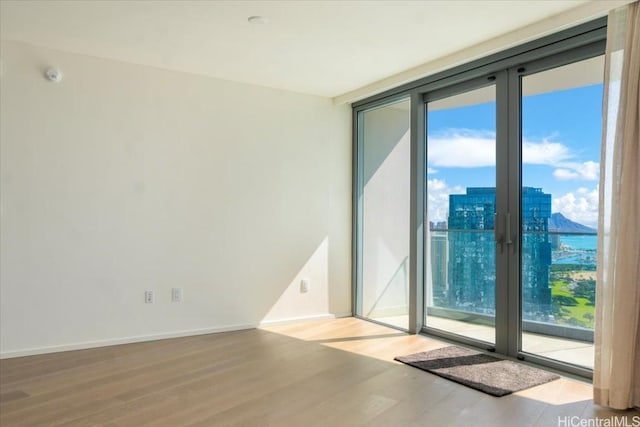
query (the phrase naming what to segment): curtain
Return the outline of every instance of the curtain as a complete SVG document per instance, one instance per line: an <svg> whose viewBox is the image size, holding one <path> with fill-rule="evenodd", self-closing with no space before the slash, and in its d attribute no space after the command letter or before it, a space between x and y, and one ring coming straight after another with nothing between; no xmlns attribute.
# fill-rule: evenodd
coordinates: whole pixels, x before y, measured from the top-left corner
<svg viewBox="0 0 640 427"><path fill-rule="evenodd" d="M600 194L598 236L598 277L596 291L595 357L593 384L594 388L594 403L616 409L640 407L640 196L639 191L640 169L640 7L637 1L609 13L608 21L604 92L603 131L599 190Z"/></svg>

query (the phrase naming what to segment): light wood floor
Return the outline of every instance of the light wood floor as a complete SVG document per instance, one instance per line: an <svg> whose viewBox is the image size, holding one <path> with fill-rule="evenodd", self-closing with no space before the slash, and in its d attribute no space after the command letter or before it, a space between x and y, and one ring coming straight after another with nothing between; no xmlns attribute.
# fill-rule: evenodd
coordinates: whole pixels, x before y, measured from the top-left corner
<svg viewBox="0 0 640 427"><path fill-rule="evenodd" d="M496 398L393 361L393 357L440 347L446 344L421 336L412 336L378 325L352 318L346 318L257 329L4 360L0 361L0 423L1 427L60 425L85 426L228 426L357 426L558 426L559 417L579 417L584 419L626 416L629 426L640 413L607 411L592 405L590 384L565 378L502 398Z"/></svg>

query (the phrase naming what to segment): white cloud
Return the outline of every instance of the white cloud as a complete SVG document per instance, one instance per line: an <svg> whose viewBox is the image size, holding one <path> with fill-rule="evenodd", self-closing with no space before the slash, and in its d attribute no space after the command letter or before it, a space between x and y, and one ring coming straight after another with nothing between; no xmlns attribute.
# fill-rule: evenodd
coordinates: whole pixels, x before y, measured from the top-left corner
<svg viewBox="0 0 640 427"><path fill-rule="evenodd" d="M467 168L495 166L495 132L464 129L449 129L441 133L429 136L428 151L428 173L436 173L434 167L454 167ZM559 180L598 180L599 163L591 161L580 163L571 161L575 156L567 146L561 143L544 139L540 141L524 140L522 146L522 159L525 164L545 165L556 167L553 176Z"/></svg>
<svg viewBox="0 0 640 427"><path fill-rule="evenodd" d="M600 164L596 162L590 161L586 161L582 165L578 167L578 172L582 175L583 179L588 180L598 180L599 178Z"/></svg>
<svg viewBox="0 0 640 427"><path fill-rule="evenodd" d="M450 130L443 134L429 137L428 148L428 163L433 166L446 167L458 167L469 168L495 165L495 134L481 131L459 130Z"/></svg>
<svg viewBox="0 0 640 427"><path fill-rule="evenodd" d="M557 180L574 180L578 179L581 180L594 181L598 180L599 172L599 163L591 161L588 161L583 163L564 163L560 165L563 167L554 170L553 175Z"/></svg>
<svg viewBox="0 0 640 427"><path fill-rule="evenodd" d="M573 221L595 228L597 227L598 211L598 203L599 197L597 188L589 189L582 187L573 192L569 192L559 197L554 197L552 202L553 206L553 212L560 212L566 217Z"/></svg>
<svg viewBox="0 0 640 427"><path fill-rule="evenodd" d="M529 164L554 165L561 161L566 160L572 157L569 148L562 144L545 140L538 142L524 140L522 146L522 154L523 162Z"/></svg>
<svg viewBox="0 0 640 427"><path fill-rule="evenodd" d="M449 194L464 194L465 190L463 187L459 186L450 187L444 180L434 179L429 179L427 182L427 199L428 221L438 222L439 221L447 221L449 206Z"/></svg>
<svg viewBox="0 0 640 427"><path fill-rule="evenodd" d="M562 168L554 170L553 175L556 179L561 180L569 180L576 179L580 176L577 172Z"/></svg>
<svg viewBox="0 0 640 427"><path fill-rule="evenodd" d="M576 192L579 194L585 195L589 193L593 190L590 190L584 187L581 187L576 190Z"/></svg>
<svg viewBox="0 0 640 427"><path fill-rule="evenodd" d="M428 167L427 170L427 174L434 174L438 173L438 170L430 167Z"/></svg>
<svg viewBox="0 0 640 427"><path fill-rule="evenodd" d="M429 137L428 150L428 160L431 165L446 167L478 167L495 165L495 132L463 129L450 129L442 133ZM572 157L568 147L558 142L551 142L545 139L539 142L523 140L523 161L528 164L536 164L555 165Z"/></svg>

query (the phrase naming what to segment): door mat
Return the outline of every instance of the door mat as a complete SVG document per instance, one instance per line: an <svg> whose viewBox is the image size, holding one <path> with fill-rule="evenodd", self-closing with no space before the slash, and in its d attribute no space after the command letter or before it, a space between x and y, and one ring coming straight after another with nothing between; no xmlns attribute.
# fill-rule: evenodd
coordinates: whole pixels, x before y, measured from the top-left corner
<svg viewBox="0 0 640 427"><path fill-rule="evenodd" d="M549 382L560 378L559 376L540 369L533 368L520 363L502 359L476 351L456 346L450 346L438 349L394 358L398 361L494 396L500 397L518 391Z"/></svg>

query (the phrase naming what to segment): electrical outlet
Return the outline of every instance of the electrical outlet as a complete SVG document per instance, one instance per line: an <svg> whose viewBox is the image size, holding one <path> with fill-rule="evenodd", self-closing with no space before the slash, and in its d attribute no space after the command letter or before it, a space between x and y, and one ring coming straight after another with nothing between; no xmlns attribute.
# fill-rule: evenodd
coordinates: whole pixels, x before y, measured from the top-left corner
<svg viewBox="0 0 640 427"><path fill-rule="evenodd" d="M149 304L154 302L154 295L152 290L146 290L145 293L145 303Z"/></svg>
<svg viewBox="0 0 640 427"><path fill-rule="evenodd" d="M310 280L308 279L302 279L300 283L300 293L307 293L309 290L310 284Z"/></svg>
<svg viewBox="0 0 640 427"><path fill-rule="evenodd" d="M172 291L171 296L172 302L183 302L183 289L181 288L172 288Z"/></svg>

